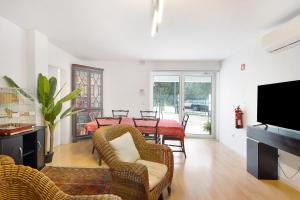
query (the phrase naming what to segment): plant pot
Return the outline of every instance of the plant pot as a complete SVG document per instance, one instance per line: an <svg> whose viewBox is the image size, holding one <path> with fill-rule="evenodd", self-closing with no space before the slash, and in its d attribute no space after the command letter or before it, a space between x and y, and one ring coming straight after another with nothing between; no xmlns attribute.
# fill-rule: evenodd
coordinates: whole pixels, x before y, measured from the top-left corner
<svg viewBox="0 0 300 200"><path fill-rule="evenodd" d="M53 158L54 152L50 153L48 152L45 156L45 161L44 159L45 163L51 163Z"/></svg>

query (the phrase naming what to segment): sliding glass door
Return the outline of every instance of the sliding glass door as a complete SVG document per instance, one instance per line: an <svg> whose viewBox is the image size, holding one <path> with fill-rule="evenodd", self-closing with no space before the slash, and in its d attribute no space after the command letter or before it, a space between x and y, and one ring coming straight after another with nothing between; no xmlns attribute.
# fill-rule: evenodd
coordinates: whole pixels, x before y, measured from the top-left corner
<svg viewBox="0 0 300 200"><path fill-rule="evenodd" d="M159 118L164 119L172 119L178 121L179 121L180 117L179 110L179 98L180 80L180 76L178 75L155 75L153 78L153 109L157 111L158 111Z"/></svg>
<svg viewBox="0 0 300 200"><path fill-rule="evenodd" d="M190 117L186 129L186 135L192 137L205 137L210 138L214 137L214 133L213 128L214 128L215 96L215 73L187 72L152 72L152 108L158 111L160 119L172 119L180 122L184 114L187 113Z"/></svg>
<svg viewBox="0 0 300 200"><path fill-rule="evenodd" d="M211 125L212 119L211 121L212 111L212 76L202 75L184 75L184 113L187 113L189 116L189 121L186 127L186 133L189 135L211 135Z"/></svg>

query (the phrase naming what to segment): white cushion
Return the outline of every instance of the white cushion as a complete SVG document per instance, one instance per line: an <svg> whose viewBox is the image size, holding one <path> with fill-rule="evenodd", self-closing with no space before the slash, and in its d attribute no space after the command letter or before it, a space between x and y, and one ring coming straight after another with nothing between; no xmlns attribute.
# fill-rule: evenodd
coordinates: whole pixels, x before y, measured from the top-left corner
<svg viewBox="0 0 300 200"><path fill-rule="evenodd" d="M166 165L154 162L143 160L138 160L135 162L144 165L148 169L149 183L149 189L151 190L160 183L165 176L167 172L168 169Z"/></svg>
<svg viewBox="0 0 300 200"><path fill-rule="evenodd" d="M132 137L130 133L128 132L121 136L116 138L113 140L109 141L110 144L115 151L116 154L121 161L126 162L134 162L139 159L140 159L140 156L138 150L137 150Z"/></svg>

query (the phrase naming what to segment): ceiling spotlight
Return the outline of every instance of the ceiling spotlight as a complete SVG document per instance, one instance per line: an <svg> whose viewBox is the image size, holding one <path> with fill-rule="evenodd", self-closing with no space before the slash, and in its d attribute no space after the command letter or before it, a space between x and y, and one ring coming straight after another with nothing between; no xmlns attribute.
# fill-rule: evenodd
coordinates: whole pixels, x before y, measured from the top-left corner
<svg viewBox="0 0 300 200"><path fill-rule="evenodd" d="M161 24L162 22L163 15L164 5L164 0L158 0L158 23Z"/></svg>
<svg viewBox="0 0 300 200"><path fill-rule="evenodd" d="M151 36L154 37L155 37L158 32L159 28L159 26L162 22L164 6L164 0L153 0L152 17L152 18Z"/></svg>
<svg viewBox="0 0 300 200"><path fill-rule="evenodd" d="M159 16L157 11L155 10L153 14L152 25L151 32L151 36L154 37L155 37L158 32L158 25L159 27L158 20Z"/></svg>

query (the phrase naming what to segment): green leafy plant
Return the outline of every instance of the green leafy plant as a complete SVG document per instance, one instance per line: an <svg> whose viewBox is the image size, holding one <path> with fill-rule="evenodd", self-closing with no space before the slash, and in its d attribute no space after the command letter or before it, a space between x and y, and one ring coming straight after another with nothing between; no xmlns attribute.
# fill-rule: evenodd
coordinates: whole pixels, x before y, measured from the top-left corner
<svg viewBox="0 0 300 200"><path fill-rule="evenodd" d="M71 92L59 100L56 100L61 91L62 91L63 87L56 93L57 85L57 80L54 76L48 79L45 75L39 74L38 79L37 91L38 97L38 101L40 104L40 109L46 123L44 124L48 125L50 134L50 148L48 154L53 154L54 131L57 125L60 121L66 117L73 115L84 110L76 110L74 106L70 107L63 112L62 111L62 107L64 103L73 99L77 97L81 93L81 89L76 89ZM56 118L59 116L59 119Z"/></svg>
<svg viewBox="0 0 300 200"><path fill-rule="evenodd" d="M203 130L209 132L210 134L211 130L211 122L210 121L206 121L203 125Z"/></svg>
<svg viewBox="0 0 300 200"><path fill-rule="evenodd" d="M18 92L24 96L25 97L31 100L32 101L34 101L34 98L28 94L17 85L11 78L7 76L3 76L3 78L9 87L14 88L16 88Z"/></svg>

